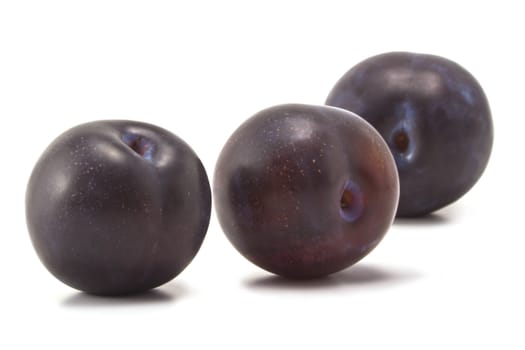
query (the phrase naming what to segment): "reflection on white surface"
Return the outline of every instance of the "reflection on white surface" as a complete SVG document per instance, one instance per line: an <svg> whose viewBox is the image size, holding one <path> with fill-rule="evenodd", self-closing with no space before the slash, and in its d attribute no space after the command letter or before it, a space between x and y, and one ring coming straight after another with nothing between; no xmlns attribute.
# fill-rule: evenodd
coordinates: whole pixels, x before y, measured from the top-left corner
<svg viewBox="0 0 525 350"><path fill-rule="evenodd" d="M313 290L326 290L344 288L351 288L355 286L366 286L373 289L373 285L381 285L382 289L389 285L396 285L411 282L420 277L418 273L412 270L397 270L380 266L375 266L364 263L357 263L357 264L337 273L319 279L293 280L270 274L260 277L250 278L244 282L246 287L255 290L293 290L297 292Z"/></svg>
<svg viewBox="0 0 525 350"><path fill-rule="evenodd" d="M161 305L168 303L176 302L185 295L187 291L183 284L177 281L172 281L158 288L141 293L132 295L111 297L105 296L98 296L81 292L72 292L74 293L62 301L62 306L69 308L85 307L89 308L94 307L106 307L110 308L115 307L121 307L126 306L131 307Z"/></svg>

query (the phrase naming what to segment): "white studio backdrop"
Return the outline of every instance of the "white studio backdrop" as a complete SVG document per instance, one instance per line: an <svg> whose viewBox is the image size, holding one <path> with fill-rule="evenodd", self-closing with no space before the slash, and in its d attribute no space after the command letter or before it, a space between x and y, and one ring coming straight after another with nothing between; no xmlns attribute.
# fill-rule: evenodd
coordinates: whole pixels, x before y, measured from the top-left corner
<svg viewBox="0 0 525 350"><path fill-rule="evenodd" d="M524 24L519 2L316 1L237 1L0 1L0 119L3 125L1 170L3 231L0 237L0 349L35 348L77 349L108 348L302 348L409 349L480 348L523 349L523 277L525 234L523 227L523 137L524 123L523 92L525 52L523 45ZM353 268L323 280L299 284L276 278L249 263L236 252L223 235L214 214L204 244L194 261L180 276L154 293L123 299L98 298L79 293L55 280L40 264L29 241L24 216L24 192L31 169L47 145L64 130L84 122L101 119L134 119L165 127L187 141L199 155L211 179L217 155L228 137L242 121L263 108L282 103L322 104L336 80L354 64L372 55L390 51L410 51L440 55L460 63L480 81L489 99L494 119L495 139L490 165L474 189L454 204L422 220L397 220L379 247Z"/></svg>

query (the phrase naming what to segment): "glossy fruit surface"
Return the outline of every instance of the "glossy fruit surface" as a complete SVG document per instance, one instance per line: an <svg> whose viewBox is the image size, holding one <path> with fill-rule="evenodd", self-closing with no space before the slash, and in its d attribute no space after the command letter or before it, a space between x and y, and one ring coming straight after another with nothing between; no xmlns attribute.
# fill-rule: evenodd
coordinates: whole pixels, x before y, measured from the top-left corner
<svg viewBox="0 0 525 350"><path fill-rule="evenodd" d="M493 142L493 130L491 114L487 99L480 85L470 73L456 63L438 56L400 52L394 52L371 57L354 66L339 80L327 98L326 104L347 109L361 116L373 125L386 140L395 158L399 173L401 191L397 216L417 216L427 214L451 203L467 192L481 176L488 162Z"/></svg>
<svg viewBox="0 0 525 350"><path fill-rule="evenodd" d="M227 141L216 164L214 182L214 201L219 221L228 239L247 259L262 268L279 275L296 278L306 278L322 276L344 269L364 257L380 242L393 220L398 200L398 179L394 161L386 145L379 134L360 117L341 109L322 106L296 105L281 105L261 111L241 125Z"/></svg>
<svg viewBox="0 0 525 350"><path fill-rule="evenodd" d="M208 226L211 206L210 188L205 170L197 156L186 143L172 133L153 125L131 121L98 121L77 126L60 135L45 151L34 168L26 191L26 213L29 232L35 249L42 262L55 277L74 288L95 294L114 295L141 292L158 286L172 279L186 267L200 248Z"/></svg>

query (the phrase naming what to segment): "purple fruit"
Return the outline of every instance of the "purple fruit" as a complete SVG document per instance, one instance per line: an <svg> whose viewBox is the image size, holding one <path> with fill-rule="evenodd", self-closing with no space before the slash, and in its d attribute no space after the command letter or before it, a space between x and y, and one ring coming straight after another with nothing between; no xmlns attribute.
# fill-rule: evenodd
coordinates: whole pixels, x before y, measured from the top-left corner
<svg viewBox="0 0 525 350"><path fill-rule="evenodd" d="M205 170L197 156L186 143L172 133L152 125L131 121L99 121L78 126L63 133L46 149L33 170L26 192L26 211L28 228L35 249L42 262L53 275L71 287L94 294L116 295L140 292L156 287L174 278L188 265L200 248L208 226L211 206L210 188Z"/></svg>
<svg viewBox="0 0 525 350"><path fill-rule="evenodd" d="M228 140L221 153L215 168L214 187L214 200L219 221L227 237L242 255L258 266L276 274L296 278L307 278L323 276L348 267L367 255L381 240L392 223L398 200L399 186L394 160L381 136L364 120L352 113L333 107L301 105L281 105L261 111L241 125Z"/></svg>
<svg viewBox="0 0 525 350"><path fill-rule="evenodd" d="M368 58L350 69L336 84L327 99L326 104L347 109L361 116L374 126L384 138L392 151L398 168L400 181L400 199L397 216L420 216L441 208L457 200L473 186L481 176L489 160L493 141L493 129L491 115L487 99L480 85L472 75L456 63L441 57L429 55L400 52L394 52Z"/></svg>

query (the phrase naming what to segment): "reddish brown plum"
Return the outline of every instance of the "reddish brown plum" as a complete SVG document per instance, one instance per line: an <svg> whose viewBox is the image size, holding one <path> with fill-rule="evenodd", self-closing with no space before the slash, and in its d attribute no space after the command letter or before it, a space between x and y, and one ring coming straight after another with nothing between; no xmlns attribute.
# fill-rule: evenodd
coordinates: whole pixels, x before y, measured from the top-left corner
<svg viewBox="0 0 525 350"><path fill-rule="evenodd" d="M277 106L261 111L241 125L227 141L216 164L214 180L214 201L219 221L227 237L240 253L256 265L273 273L292 278L311 278L330 274L350 266L368 254L381 240L391 225L397 206L399 186L394 160L381 136L366 122L356 115L341 109L323 106L295 105Z"/></svg>
<svg viewBox="0 0 525 350"><path fill-rule="evenodd" d="M372 124L386 140L395 158L400 177L400 200L397 216L417 216L424 215L448 205L466 193L480 178L489 160L493 139L493 130L491 114L487 99L480 85L472 75L456 63L438 56L400 52L394 52L368 58L350 69L337 83L327 98L326 104L346 109L356 113Z"/></svg>
<svg viewBox="0 0 525 350"><path fill-rule="evenodd" d="M77 126L60 135L45 151L33 170L26 192L26 210L28 229L35 249L42 262L53 275L71 287L94 294L115 295L141 292L158 286L174 278L188 265L200 248L208 226L211 207L211 193L206 172L197 156L185 142L166 130L153 125L131 121L98 121Z"/></svg>

